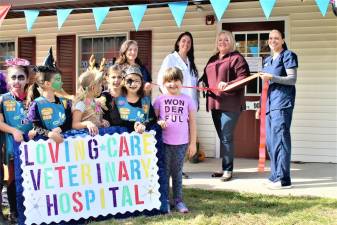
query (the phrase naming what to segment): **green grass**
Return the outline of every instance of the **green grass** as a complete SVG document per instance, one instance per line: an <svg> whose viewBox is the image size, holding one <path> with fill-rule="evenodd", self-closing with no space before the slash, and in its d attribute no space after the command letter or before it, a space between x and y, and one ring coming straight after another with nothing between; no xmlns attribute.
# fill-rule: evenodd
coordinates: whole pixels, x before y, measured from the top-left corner
<svg viewBox="0 0 337 225"><path fill-rule="evenodd" d="M256 194L252 194L224 191L211 191L196 189L184 189L184 199L191 212L184 215L177 213L172 210L171 214L149 217L138 217L121 220L112 220L90 223L92 225L142 225L146 224L153 225L181 225L185 224L196 225L219 225L228 224L232 225L243 224L263 225L264 224L280 224L278 225L291 224L315 225L318 224L337 224L337 200L333 199L310 197L282 197Z"/></svg>

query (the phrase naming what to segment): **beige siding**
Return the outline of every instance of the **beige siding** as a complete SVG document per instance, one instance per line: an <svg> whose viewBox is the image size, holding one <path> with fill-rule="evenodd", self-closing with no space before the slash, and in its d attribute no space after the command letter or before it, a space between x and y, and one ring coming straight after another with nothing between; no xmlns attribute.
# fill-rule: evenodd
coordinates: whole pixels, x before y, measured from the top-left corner
<svg viewBox="0 0 337 225"><path fill-rule="evenodd" d="M298 0L278 0L270 18L277 17L286 18L288 25L286 29L288 46L299 55L299 66L296 105L292 126L293 160L308 161L337 162L337 146L336 142L337 132L336 103L337 94L336 90L337 40L337 20L329 10L326 17L322 16L313 0L307 0L303 3ZM214 14L210 5L204 5L204 12L197 12L194 6L189 6L181 28L177 28L168 7L148 9L139 29L152 30L153 34L152 65L154 82L156 78L156 74L164 57L173 49L174 42L179 33L187 30L191 32L195 39L195 50L196 62L200 75L208 58L212 55L214 48L214 41L217 30L217 25L205 26L205 15ZM80 36L126 33L134 29L128 11L113 11L109 13L99 32L96 31L92 13L84 14L71 14L60 31L57 30L57 20L55 16L47 17L39 17L31 33L26 32L25 19L9 19L5 20L0 30L0 39L9 39L21 36L36 36L37 44L37 62L42 62L47 51L50 46L56 47L56 35L69 34L76 34ZM206 151L207 156L215 156L215 150L216 134L210 118L210 114L205 112L205 103L202 99L200 112L198 114L198 134L202 149ZM224 21L229 22L234 20L247 21L258 18L263 19L263 12L258 2L247 2L245 3L231 3L224 15ZM158 90L154 90L154 97L158 94Z"/></svg>

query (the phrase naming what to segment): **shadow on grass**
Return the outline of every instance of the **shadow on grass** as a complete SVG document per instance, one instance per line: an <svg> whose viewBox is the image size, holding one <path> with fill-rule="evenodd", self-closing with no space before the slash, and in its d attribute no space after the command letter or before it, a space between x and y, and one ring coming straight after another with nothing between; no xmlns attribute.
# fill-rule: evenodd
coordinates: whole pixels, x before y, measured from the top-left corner
<svg viewBox="0 0 337 225"><path fill-rule="evenodd" d="M243 221L239 221L229 224L253 224L249 222L244 223L244 216L248 215L247 219L253 218L261 222L256 224L266 224L261 221L276 218L280 218L284 217L288 220L295 220L303 215L307 216L309 220L316 220L316 224L320 223L319 218L314 217L325 212L331 212L337 215L337 200L312 197L283 197L264 195L242 193L225 191L210 191L198 189L184 189L184 199L191 212L187 214L183 215L175 212L168 215L149 217L141 217L118 221L107 221L95 224L99 225L116 224L170 224L208 224L207 222L203 223L198 223L192 222L197 217L201 215L205 220L215 217L220 218L213 224L223 224L223 218L233 218L242 217ZM327 221L332 220L336 219L335 218L327 218Z"/></svg>

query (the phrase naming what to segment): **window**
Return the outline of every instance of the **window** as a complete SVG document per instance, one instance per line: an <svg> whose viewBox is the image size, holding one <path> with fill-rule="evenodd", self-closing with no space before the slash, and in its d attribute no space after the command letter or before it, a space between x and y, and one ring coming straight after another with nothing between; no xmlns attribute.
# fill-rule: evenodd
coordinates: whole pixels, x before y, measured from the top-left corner
<svg viewBox="0 0 337 225"><path fill-rule="evenodd" d="M15 57L15 42L13 41L0 41L0 70L5 70L4 65L6 59L9 59Z"/></svg>
<svg viewBox="0 0 337 225"><path fill-rule="evenodd" d="M114 64L115 61L119 54L119 50L121 45L126 39L126 35L114 35L116 36L84 37L80 39L80 73L86 70L89 64L88 61L93 53L96 59L96 63L99 63L103 57L106 58L106 66L108 67Z"/></svg>
<svg viewBox="0 0 337 225"><path fill-rule="evenodd" d="M255 31L251 32L233 32L236 42L236 48L246 59L249 65L251 73L261 72L263 60L270 55L270 50L268 45L269 31ZM245 89L245 95L260 95L262 87L262 82L260 78L258 78L248 83Z"/></svg>

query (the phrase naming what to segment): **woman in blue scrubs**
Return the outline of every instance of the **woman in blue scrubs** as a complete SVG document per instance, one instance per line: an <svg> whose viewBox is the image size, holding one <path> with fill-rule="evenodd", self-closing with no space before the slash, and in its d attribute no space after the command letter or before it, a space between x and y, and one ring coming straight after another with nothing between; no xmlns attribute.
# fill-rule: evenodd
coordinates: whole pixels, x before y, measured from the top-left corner
<svg viewBox="0 0 337 225"><path fill-rule="evenodd" d="M269 86L266 105L266 143L268 152L270 157L271 169L271 173L269 177L268 187L272 189L291 188L290 168L291 152L291 142L290 127L292 119L292 115L294 107L296 90L295 89L295 85L297 77L297 70L298 64L297 55L291 51L288 50L285 43L281 32L277 30L272 30L269 34L269 38L268 43L272 53L264 62L263 71L261 77L263 81L269 81Z"/></svg>

